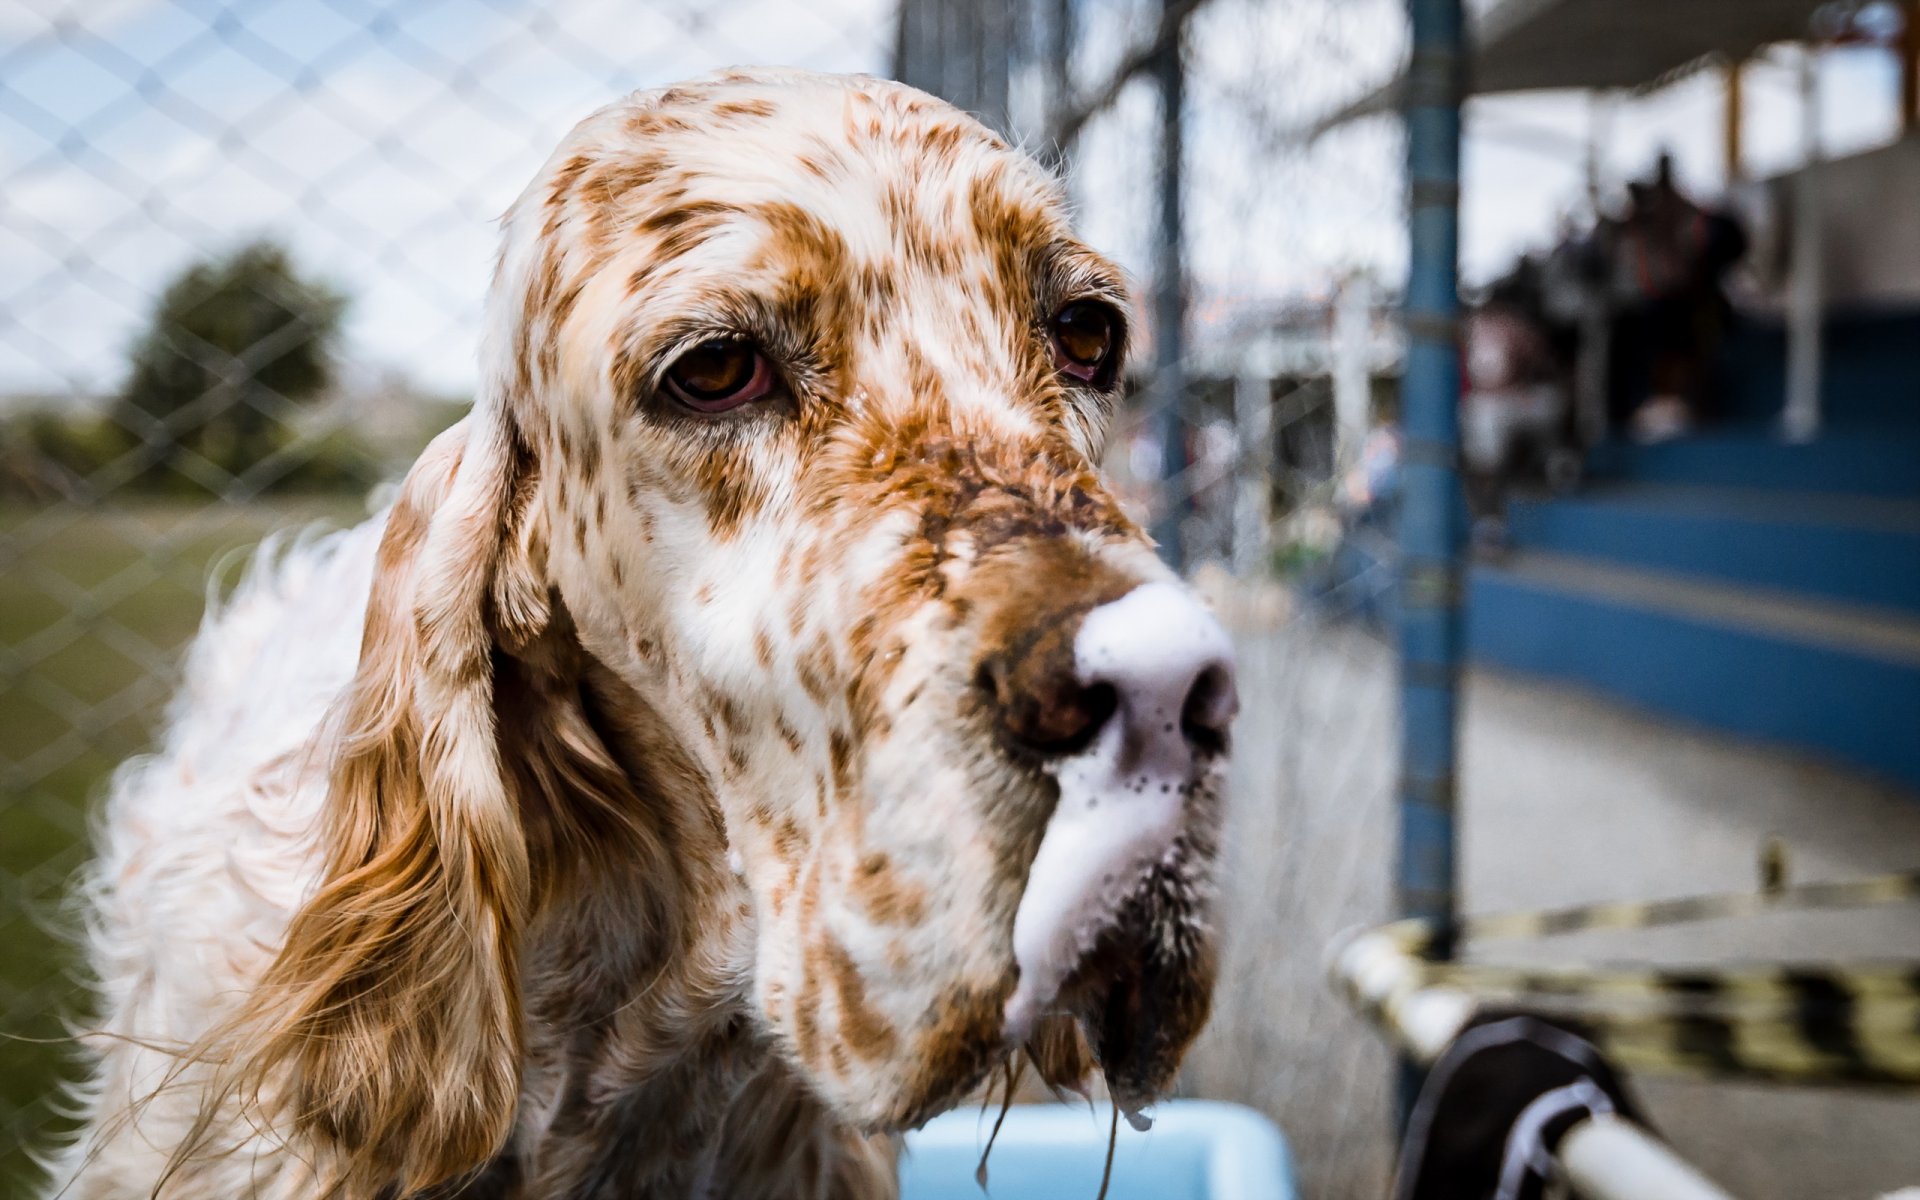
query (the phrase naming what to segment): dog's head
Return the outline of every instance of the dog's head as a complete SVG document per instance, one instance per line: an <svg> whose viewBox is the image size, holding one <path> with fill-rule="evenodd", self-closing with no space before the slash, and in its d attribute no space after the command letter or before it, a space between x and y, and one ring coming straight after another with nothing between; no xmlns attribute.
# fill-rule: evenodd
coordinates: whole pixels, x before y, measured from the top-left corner
<svg viewBox="0 0 1920 1200"><path fill-rule="evenodd" d="M1207 1013L1215 959L1207 906L1233 682L1225 636L1158 559L1094 472L1129 332L1120 273L1071 236L1054 181L976 122L924 94L879 80L746 74L636 96L596 113L570 135L511 210L490 306L485 394L467 425L424 458L386 535L347 755L335 770L331 882L297 919L288 955L334 955L342 962L300 983L334 1035L396 1025L357 1011L395 996L382 971L445 993L433 1019L349 1070L311 1037L300 1059L305 1103L336 1140L380 1140L391 1118L414 1143L394 1153L411 1183L427 1182L499 1142L512 1112L520 1021L513 955L539 886L499 726L526 719L493 691L500 664L565 614L569 637L670 735L749 900L745 999L774 1044L830 1107L860 1128L899 1128L926 1118L1023 1048L1055 1083L1075 1084L1089 1047L1122 1104L1141 1105L1164 1087ZM384 1111L400 1062L448 1074L426 1115Z"/></svg>

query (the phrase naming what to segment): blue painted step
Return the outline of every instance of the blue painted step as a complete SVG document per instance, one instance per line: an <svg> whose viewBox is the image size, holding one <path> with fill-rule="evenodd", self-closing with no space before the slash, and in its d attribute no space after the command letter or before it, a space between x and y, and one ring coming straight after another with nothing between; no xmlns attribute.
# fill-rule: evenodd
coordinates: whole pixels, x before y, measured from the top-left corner
<svg viewBox="0 0 1920 1200"><path fill-rule="evenodd" d="M1650 445L1608 443L1595 448L1588 461L1592 474L1599 479L1626 479L1646 483L1830 493L1889 498L1920 498L1920 436L1892 433L1831 432L1807 444L1784 443L1765 430L1726 430Z"/></svg>
<svg viewBox="0 0 1920 1200"><path fill-rule="evenodd" d="M1920 501L1734 489L1618 484L1570 497L1512 502L1509 509L1509 536L1516 547L1794 592L1851 603L1892 607L1920 616Z"/></svg>
<svg viewBox="0 0 1920 1200"><path fill-rule="evenodd" d="M1681 579L1674 576L1540 554L1520 554L1497 566L1477 566L1470 575L1467 635L1475 660L1592 689L1641 708L1698 725L1799 750L1870 771L1920 791L1920 619Z"/></svg>
<svg viewBox="0 0 1920 1200"><path fill-rule="evenodd" d="M1828 428L1904 428L1910 436L1920 429L1920 357L1914 353L1920 342L1920 310L1855 308L1828 312L1823 340L1822 416ZM1720 352L1724 411L1731 419L1771 420L1782 411L1786 388L1787 335L1780 321L1746 316L1736 319Z"/></svg>

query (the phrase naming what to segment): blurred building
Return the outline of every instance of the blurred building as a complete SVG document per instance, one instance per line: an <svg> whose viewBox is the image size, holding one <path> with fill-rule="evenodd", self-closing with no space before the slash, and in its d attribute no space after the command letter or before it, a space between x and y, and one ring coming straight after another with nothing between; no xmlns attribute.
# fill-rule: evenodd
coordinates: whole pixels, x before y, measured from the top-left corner
<svg viewBox="0 0 1920 1200"><path fill-rule="evenodd" d="M1916 82L1920 5L1830 5L1803 0L1514 0L1490 6L1475 26L1469 85L1477 96L1556 90L1642 94L1708 72L1720 81L1727 193L1700 200L1742 224L1749 243L1730 321L1716 351L1717 411L1678 437L1637 441L1616 425L1587 456L1590 485L1568 495L1515 495L1506 508L1506 556L1474 567L1467 611L1471 649L1479 660L1588 687L1687 723L1795 747L1918 787L1920 780L1920 350L1920 83ZM1831 160L1820 150L1816 56L1822 46L1876 44L1900 65L1901 136L1893 143ZM1743 64L1782 42L1801 67L1801 165L1769 178L1749 179L1744 160ZM1329 124L1396 107L1403 89L1398 79L1344 107Z"/></svg>

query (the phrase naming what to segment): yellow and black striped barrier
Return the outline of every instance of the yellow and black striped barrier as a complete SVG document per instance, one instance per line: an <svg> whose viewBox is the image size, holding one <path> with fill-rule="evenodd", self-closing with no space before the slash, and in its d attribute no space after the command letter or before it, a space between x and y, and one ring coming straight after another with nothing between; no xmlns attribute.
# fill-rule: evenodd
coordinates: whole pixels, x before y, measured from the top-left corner
<svg viewBox="0 0 1920 1200"><path fill-rule="evenodd" d="M1577 1030L1621 1067L1631 1070L1828 1084L1920 1086L1920 962L1794 963L1680 969L1597 965L1513 967L1454 960L1456 951L1493 941L1531 939L1588 931L1643 929L1784 911L1856 908L1920 900L1920 871L1853 881L1639 903L1619 903L1466 918L1449 930L1418 919L1398 922L1350 937L1335 950L1332 969L1336 984L1361 1011L1380 1024L1418 1060L1430 1062L1475 1015L1522 1011L1549 1017Z"/></svg>

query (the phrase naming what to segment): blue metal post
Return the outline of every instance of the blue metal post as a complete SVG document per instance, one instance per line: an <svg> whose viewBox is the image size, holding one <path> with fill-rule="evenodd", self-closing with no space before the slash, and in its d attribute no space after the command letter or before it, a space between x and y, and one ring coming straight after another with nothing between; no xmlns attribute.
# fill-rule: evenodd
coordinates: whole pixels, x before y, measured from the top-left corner
<svg viewBox="0 0 1920 1200"><path fill-rule="evenodd" d="M1158 412L1158 425L1162 440L1161 503L1152 531L1164 560L1177 569L1187 567L1182 524L1194 507L1187 462L1186 331L1186 291L1182 201L1183 171L1184 69L1182 27L1175 25L1170 40L1156 58L1152 69L1159 85L1161 104L1160 150L1154 308L1155 370L1151 395ZM1162 0L1163 10L1173 0Z"/></svg>
<svg viewBox="0 0 1920 1200"><path fill-rule="evenodd" d="M1459 381L1458 216L1461 111L1465 54L1462 0L1408 0L1412 50L1407 77L1406 128L1409 199L1410 268L1404 304L1407 356L1403 380L1398 599L1402 706L1397 903L1401 914L1451 923L1456 911L1455 766L1465 512L1457 465ZM1403 1129L1421 1081L1420 1069L1406 1060L1399 1071L1398 1122Z"/></svg>
<svg viewBox="0 0 1920 1200"><path fill-rule="evenodd" d="M1450 921L1456 905L1455 778L1457 691L1461 643L1462 555L1465 520L1457 465L1459 381L1458 218L1460 140L1465 52L1462 0L1408 0L1413 48L1407 80L1406 136L1409 189L1410 268L1404 314L1408 345L1403 387L1402 507L1400 520L1399 627L1402 709L1399 835L1398 903L1402 914Z"/></svg>

